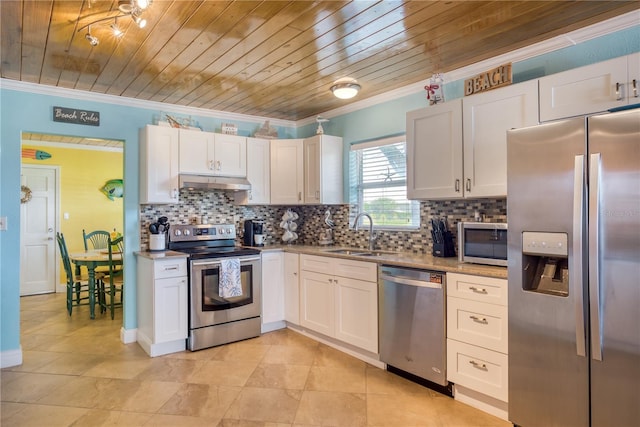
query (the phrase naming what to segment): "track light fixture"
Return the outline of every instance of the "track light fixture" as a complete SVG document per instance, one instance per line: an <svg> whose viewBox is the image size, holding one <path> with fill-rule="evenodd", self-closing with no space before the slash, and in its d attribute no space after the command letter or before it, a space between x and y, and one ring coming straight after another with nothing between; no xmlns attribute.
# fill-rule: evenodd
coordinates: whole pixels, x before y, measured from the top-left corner
<svg viewBox="0 0 640 427"><path fill-rule="evenodd" d="M99 43L99 39L96 37L91 35L91 30L89 25L88 27L88 31L85 35L85 39L88 41L91 46L97 46Z"/></svg>
<svg viewBox="0 0 640 427"><path fill-rule="evenodd" d="M118 0L118 6L117 15L109 16L94 20L76 30L79 32L87 28L87 33L85 34L85 38L91 46L96 46L99 44L99 40L96 36L91 34L90 26L97 24L107 24L110 20L114 21L109 26L114 36L120 38L125 34L118 25L118 18L129 16L140 29L144 28L148 21L142 16L146 9L148 9L152 2L152 0ZM113 11L107 13L113 13Z"/></svg>
<svg viewBox="0 0 640 427"><path fill-rule="evenodd" d="M343 99L349 99L355 97L358 93L361 87L355 79L346 77L338 80L334 82L330 89L333 94L338 98Z"/></svg>

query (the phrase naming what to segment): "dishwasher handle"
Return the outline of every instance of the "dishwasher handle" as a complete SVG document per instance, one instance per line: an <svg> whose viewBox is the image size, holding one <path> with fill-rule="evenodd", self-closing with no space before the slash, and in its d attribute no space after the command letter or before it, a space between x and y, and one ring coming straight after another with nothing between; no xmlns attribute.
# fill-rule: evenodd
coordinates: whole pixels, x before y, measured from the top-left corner
<svg viewBox="0 0 640 427"><path fill-rule="evenodd" d="M410 286L423 287L437 289L441 289L443 284L439 283L434 283L421 280L417 280L403 277L386 275L382 275L380 279L394 283L401 284Z"/></svg>

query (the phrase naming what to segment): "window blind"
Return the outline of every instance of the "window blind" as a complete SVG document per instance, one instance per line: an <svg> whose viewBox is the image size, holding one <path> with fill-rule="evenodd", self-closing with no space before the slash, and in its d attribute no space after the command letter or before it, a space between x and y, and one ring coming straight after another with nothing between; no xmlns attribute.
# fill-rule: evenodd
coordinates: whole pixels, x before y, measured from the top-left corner
<svg viewBox="0 0 640 427"><path fill-rule="evenodd" d="M361 212L367 212L373 217L375 228L416 228L420 225L419 202L407 200L406 195L406 144L403 138L396 137L352 146L350 154L350 221L352 225L356 215Z"/></svg>

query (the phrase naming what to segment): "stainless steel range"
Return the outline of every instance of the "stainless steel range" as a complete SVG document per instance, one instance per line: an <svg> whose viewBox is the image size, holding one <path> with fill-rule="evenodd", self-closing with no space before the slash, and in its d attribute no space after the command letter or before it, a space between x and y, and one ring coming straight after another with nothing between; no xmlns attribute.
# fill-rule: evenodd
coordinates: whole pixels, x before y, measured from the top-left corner
<svg viewBox="0 0 640 427"><path fill-rule="evenodd" d="M189 290L189 334L187 347L193 351L240 340L259 336L261 332L261 265L260 250L235 246L236 230L233 224L206 225L172 225L170 236L169 249L189 254L188 260ZM230 281L234 292L227 292L226 287Z"/></svg>

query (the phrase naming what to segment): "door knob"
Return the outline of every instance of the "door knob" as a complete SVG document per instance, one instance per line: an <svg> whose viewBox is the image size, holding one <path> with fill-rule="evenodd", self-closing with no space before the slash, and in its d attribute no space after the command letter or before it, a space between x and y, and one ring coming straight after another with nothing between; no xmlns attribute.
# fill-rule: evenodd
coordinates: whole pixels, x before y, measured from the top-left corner
<svg viewBox="0 0 640 427"><path fill-rule="evenodd" d="M49 232L53 232L54 231L53 228L49 227L47 231Z"/></svg>

